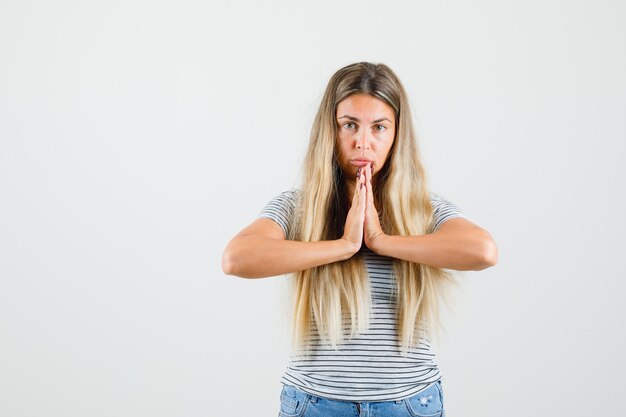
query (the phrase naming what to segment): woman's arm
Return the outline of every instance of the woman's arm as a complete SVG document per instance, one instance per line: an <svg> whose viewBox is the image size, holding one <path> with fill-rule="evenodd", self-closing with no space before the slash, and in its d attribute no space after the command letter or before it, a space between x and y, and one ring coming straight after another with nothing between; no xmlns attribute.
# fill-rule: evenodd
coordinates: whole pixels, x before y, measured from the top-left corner
<svg viewBox="0 0 626 417"><path fill-rule="evenodd" d="M368 164L365 170L367 197L364 227L364 242L371 250L380 255L447 269L464 270L481 270L496 264L498 259L498 251L495 243L488 232L463 217L448 218L434 233L414 236L402 236L386 235L382 229L374 202L371 177L371 168Z"/></svg>
<svg viewBox="0 0 626 417"><path fill-rule="evenodd" d="M225 274L238 276L244 278L261 278L286 274L350 258L359 248L344 238L336 240L309 242L286 240L282 229L276 222L267 218L259 218L234 237L228 244L222 256L222 269Z"/></svg>
<svg viewBox="0 0 626 417"><path fill-rule="evenodd" d="M395 236L382 234L373 241L371 249L382 256L386 256L447 269L462 270L482 270L496 264L498 260L498 250L494 241L488 232L464 218L457 217L445 221L436 232L430 234L414 236Z"/></svg>
<svg viewBox="0 0 626 417"><path fill-rule="evenodd" d="M351 206L347 214L342 238L335 240L308 242L302 241L287 240L282 227L272 219L264 218L259 218L245 228L230 241L225 250L222 257L222 268L225 274L247 278L260 278L285 274L299 271L314 267L348 259L358 252L363 242L363 225L365 213L366 198L364 186L359 186L354 189ZM363 175L358 184L364 184L365 179Z"/></svg>

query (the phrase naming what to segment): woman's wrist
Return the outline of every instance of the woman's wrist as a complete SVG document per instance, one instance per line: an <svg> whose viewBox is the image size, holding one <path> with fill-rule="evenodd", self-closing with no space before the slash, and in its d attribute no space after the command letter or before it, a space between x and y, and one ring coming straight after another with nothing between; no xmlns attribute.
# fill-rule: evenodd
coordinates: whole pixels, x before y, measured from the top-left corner
<svg viewBox="0 0 626 417"><path fill-rule="evenodd" d="M336 241L340 244L343 249L342 256L342 260L345 260L350 258L356 253L357 253L360 248L352 242L345 238L341 238Z"/></svg>
<svg viewBox="0 0 626 417"><path fill-rule="evenodd" d="M381 232L377 236L371 239L368 246L370 250L379 255L384 256L382 252L384 251L387 239L391 236Z"/></svg>

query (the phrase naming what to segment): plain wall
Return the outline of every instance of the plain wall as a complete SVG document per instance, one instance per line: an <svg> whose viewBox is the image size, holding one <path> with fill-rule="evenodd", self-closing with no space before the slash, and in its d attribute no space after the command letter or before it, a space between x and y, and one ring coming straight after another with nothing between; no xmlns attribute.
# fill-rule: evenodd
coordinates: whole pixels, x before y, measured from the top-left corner
<svg viewBox="0 0 626 417"><path fill-rule="evenodd" d="M626 90L624 3L615 1L421 1L269 2L143 1L2 1L0 7L0 416L276 416L279 409L280 378L289 360L283 277L248 280L222 274L221 256L228 239L252 221L274 195L297 184L309 131L327 81L342 66L361 60L387 63L400 77L408 90L432 190L456 203L469 219L488 230L499 245L500 259L494 268L457 274L462 288L445 318L446 331L435 346L442 374L447 414L451 417L618 415L626 364L624 285Z"/></svg>

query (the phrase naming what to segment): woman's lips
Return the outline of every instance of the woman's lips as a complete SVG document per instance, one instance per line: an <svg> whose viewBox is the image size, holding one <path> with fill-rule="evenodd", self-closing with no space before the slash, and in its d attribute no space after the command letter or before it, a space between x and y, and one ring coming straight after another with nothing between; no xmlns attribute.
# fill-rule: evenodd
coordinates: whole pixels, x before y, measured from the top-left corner
<svg viewBox="0 0 626 417"><path fill-rule="evenodd" d="M367 165L371 163L371 161L365 160L350 160L350 164L356 166L362 167Z"/></svg>

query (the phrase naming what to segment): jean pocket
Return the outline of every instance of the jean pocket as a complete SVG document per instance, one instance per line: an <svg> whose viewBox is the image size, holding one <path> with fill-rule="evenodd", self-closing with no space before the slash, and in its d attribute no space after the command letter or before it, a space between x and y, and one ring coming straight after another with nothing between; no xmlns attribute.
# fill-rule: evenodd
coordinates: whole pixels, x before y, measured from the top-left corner
<svg viewBox="0 0 626 417"><path fill-rule="evenodd" d="M414 417L442 417L443 407L442 398L440 389L435 382L419 393L405 399L404 402L410 415Z"/></svg>
<svg viewBox="0 0 626 417"><path fill-rule="evenodd" d="M438 389L439 389L439 392L442 404L445 406L444 395L440 379L436 384Z"/></svg>
<svg viewBox="0 0 626 417"><path fill-rule="evenodd" d="M304 411L310 399L310 395L290 385L284 385L280 397L280 410L279 417L301 417L304 413Z"/></svg>

